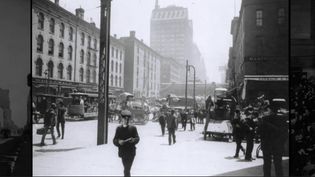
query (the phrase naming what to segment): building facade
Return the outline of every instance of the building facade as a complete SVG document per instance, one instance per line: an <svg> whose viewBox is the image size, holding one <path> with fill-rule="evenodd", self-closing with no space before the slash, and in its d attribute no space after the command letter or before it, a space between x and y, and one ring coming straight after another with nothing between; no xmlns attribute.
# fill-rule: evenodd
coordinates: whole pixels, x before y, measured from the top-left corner
<svg viewBox="0 0 315 177"><path fill-rule="evenodd" d="M32 31L32 79L33 93L48 93L61 95L75 91L84 92L98 92L99 49L100 31L93 22L89 23L84 20L84 10L81 8L76 9L76 15L71 13L59 6L58 0L54 3L48 0L34 0L32 3L32 18L33 22ZM117 88L123 90L124 47L115 38L111 37L111 43L110 52L115 54L110 56L110 68L116 68L110 71L109 85L110 91Z"/></svg>
<svg viewBox="0 0 315 177"><path fill-rule="evenodd" d="M180 64L175 60L171 58L161 57L160 63L161 61L161 66L160 75L161 83L183 83L185 80L185 66L181 64Z"/></svg>
<svg viewBox="0 0 315 177"><path fill-rule="evenodd" d="M288 60L289 62L288 49L289 42L288 35L288 0L243 0L242 3L239 17L232 20L231 33L233 36L233 46L230 52L228 67L228 75L227 77L231 83L231 90L236 90L235 95L242 100L252 100L263 93L270 98L277 97L283 97L288 99Z"/></svg>
<svg viewBox="0 0 315 177"><path fill-rule="evenodd" d="M125 48L125 76L124 81L125 91L132 93L137 97L155 97L155 98L159 97L160 87L160 62L161 56L151 48L141 41L137 39L135 35L135 31L130 31L130 37L123 37L119 40L124 44Z"/></svg>

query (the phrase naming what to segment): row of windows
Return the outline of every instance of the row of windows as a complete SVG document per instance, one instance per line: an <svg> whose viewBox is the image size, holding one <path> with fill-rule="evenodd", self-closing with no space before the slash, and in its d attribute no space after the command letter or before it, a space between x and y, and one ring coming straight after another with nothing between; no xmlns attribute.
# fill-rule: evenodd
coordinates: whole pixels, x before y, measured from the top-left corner
<svg viewBox="0 0 315 177"><path fill-rule="evenodd" d="M88 51L86 56L87 60L87 65L89 66L93 66L91 65L97 66L97 56L95 52L93 55L93 65L91 62L91 53L89 52ZM80 54L80 64L84 64L85 60L84 59L85 56L84 51L85 50L81 49Z"/></svg>
<svg viewBox="0 0 315 177"><path fill-rule="evenodd" d="M153 18L168 18L181 17L185 17L185 12L183 11L169 11L167 12L157 12L153 14Z"/></svg>
<svg viewBox="0 0 315 177"><path fill-rule="evenodd" d="M113 58L117 58L118 60L118 52L119 54L119 59L122 60L122 51L118 51L118 49L116 49L113 47L111 47L111 57Z"/></svg>
<svg viewBox="0 0 315 177"><path fill-rule="evenodd" d="M111 86L122 87L122 80L120 76L119 75L119 79L116 75L115 78L115 85L114 82L114 77L112 74L110 77L110 84ZM119 82L119 86L118 84Z"/></svg>
<svg viewBox="0 0 315 177"><path fill-rule="evenodd" d="M44 14L40 12L38 15L38 29L43 30L44 30L44 23L45 19ZM49 32L52 34L56 33L55 32L55 22L54 18L50 18L49 23ZM64 23L60 23L60 28L59 26L60 32L59 37L64 38L65 34L65 27ZM73 41L73 29L70 25L69 30L69 41ZM85 41L85 36L84 32L81 32L81 45L84 45ZM91 48L91 36L88 36L88 47ZM94 39L94 49L97 49L97 39Z"/></svg>
<svg viewBox="0 0 315 177"><path fill-rule="evenodd" d="M114 72L114 67L115 65L115 72L118 73L118 63L116 60L115 64L114 66L114 61L112 59L110 65L111 71L112 72ZM122 65L120 62L119 67L119 72L121 75L122 71Z"/></svg>
<svg viewBox="0 0 315 177"><path fill-rule="evenodd" d="M38 35L37 40L37 52L41 52L42 54L43 50L43 46L44 40L42 35ZM48 44L48 55L54 55L54 49L55 43L53 39L49 39ZM58 48L58 57L59 57L63 58L64 56L64 44L61 42L60 41ZM68 59L71 60L72 60L73 50L72 46L70 44L68 47Z"/></svg>
<svg viewBox="0 0 315 177"><path fill-rule="evenodd" d="M256 10L256 26L260 27L263 26L263 10L259 9L260 10ZM278 14L277 14L278 16L277 21L278 19L277 23L280 25L285 23L285 9L283 8L279 8L278 10Z"/></svg>

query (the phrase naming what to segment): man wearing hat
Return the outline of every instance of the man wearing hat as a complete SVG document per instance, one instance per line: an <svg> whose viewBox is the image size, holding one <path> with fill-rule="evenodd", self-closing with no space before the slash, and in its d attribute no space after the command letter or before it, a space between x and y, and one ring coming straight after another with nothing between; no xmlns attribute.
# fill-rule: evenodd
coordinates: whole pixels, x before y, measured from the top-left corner
<svg viewBox="0 0 315 177"><path fill-rule="evenodd" d="M43 133L40 145L43 146L46 144L44 143L45 139L48 129L50 130L53 142L53 144L55 144L57 143L54 135L54 127L56 123L56 104L54 103L52 103L50 108L49 108L45 114L44 119L44 133Z"/></svg>
<svg viewBox="0 0 315 177"><path fill-rule="evenodd" d="M251 161L256 159L252 158L252 153L254 145L255 128L256 126L253 120L253 110L254 110L252 106L250 104L245 111L246 119L245 118L245 123L246 139L246 149L245 160L247 161Z"/></svg>
<svg viewBox="0 0 315 177"><path fill-rule="evenodd" d="M58 108L57 123L57 127L56 125L58 135L58 139L61 135L61 139L64 139L65 122L65 117L66 107L65 107L63 102L61 100L58 105L59 105ZM61 123L61 134L60 136L60 131L59 126Z"/></svg>
<svg viewBox="0 0 315 177"><path fill-rule="evenodd" d="M130 172L133 161L136 154L136 149L135 145L139 142L140 139L138 134L137 129L135 126L129 125L129 120L131 117L131 112L128 110L122 110L121 115L122 125L118 126L114 137L113 142L118 148L118 156L122 158L122 162L124 167L124 176L130 176Z"/></svg>
<svg viewBox="0 0 315 177"><path fill-rule="evenodd" d="M244 133L243 128L244 130L244 126L242 122L241 121L240 109L236 107L234 119L232 120L233 132L234 139L236 143L236 151L234 157L234 158L238 158L239 157L239 153L240 149L245 155L245 150L242 146L241 144L243 139Z"/></svg>

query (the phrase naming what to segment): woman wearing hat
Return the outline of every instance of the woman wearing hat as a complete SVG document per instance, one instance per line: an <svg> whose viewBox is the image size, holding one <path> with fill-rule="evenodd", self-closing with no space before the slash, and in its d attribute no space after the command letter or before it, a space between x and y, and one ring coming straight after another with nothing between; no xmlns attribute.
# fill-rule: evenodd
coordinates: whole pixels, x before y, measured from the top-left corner
<svg viewBox="0 0 315 177"><path fill-rule="evenodd" d="M122 162L124 167L124 176L130 176L130 172L133 161L136 154L136 149L135 145L139 142L140 139L136 127L132 125L129 125L129 120L131 117L131 112L128 110L123 110L121 113L122 123L121 125L117 127L113 142L118 148L118 156L122 158Z"/></svg>

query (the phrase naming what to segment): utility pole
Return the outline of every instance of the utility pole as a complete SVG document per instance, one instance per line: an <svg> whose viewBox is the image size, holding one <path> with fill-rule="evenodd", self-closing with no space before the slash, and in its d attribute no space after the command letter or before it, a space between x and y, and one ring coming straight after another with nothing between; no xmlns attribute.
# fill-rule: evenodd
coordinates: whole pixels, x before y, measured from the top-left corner
<svg viewBox="0 0 315 177"><path fill-rule="evenodd" d="M206 101L207 98L207 93L206 95L207 91L206 93L207 85L207 81L205 79L205 91L204 92L205 96L204 97Z"/></svg>
<svg viewBox="0 0 315 177"><path fill-rule="evenodd" d="M100 25L100 34L99 61L99 88L98 93L99 91L98 100L98 116L97 145L107 144L108 138L108 92L109 66L110 32L110 18L111 0L101 0L101 12L100 16L101 20Z"/></svg>
<svg viewBox="0 0 315 177"><path fill-rule="evenodd" d="M195 67L192 65L188 65L188 67L189 71L191 66L192 67L194 71L194 75L193 88L193 100L194 106L193 104L194 112L196 110L196 106L195 93Z"/></svg>
<svg viewBox="0 0 315 177"><path fill-rule="evenodd" d="M187 111L187 86L188 72L188 60L186 60L186 70L185 68L186 73L185 88L185 111Z"/></svg>

